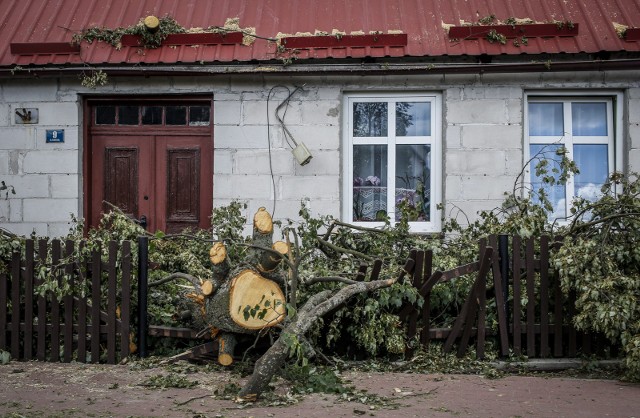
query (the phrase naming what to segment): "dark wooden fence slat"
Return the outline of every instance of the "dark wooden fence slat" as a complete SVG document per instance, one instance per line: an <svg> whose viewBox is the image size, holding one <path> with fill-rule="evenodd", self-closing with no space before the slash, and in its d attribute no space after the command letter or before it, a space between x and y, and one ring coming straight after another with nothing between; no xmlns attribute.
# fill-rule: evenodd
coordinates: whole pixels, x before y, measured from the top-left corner
<svg viewBox="0 0 640 418"><path fill-rule="evenodd" d="M428 347L430 338L429 330L430 326L430 295L431 291L429 290L423 301L423 304L421 312L421 318L422 328L420 338L420 342L423 347ZM432 274L433 264L433 250L429 250L425 252L425 258L423 275L421 283L421 287L425 285Z"/></svg>
<svg viewBox="0 0 640 418"><path fill-rule="evenodd" d="M521 238L518 236L514 236L512 241L513 277L512 287L513 291L513 329L512 333L513 339L513 350L515 355L521 355L522 351L521 314L521 278L520 280L522 262L521 255Z"/></svg>
<svg viewBox="0 0 640 418"><path fill-rule="evenodd" d="M46 308L47 304L46 295L39 295L37 298L37 311L38 309L37 317L38 321L37 328L37 352L36 357L38 361L46 361ZM46 265L47 261L48 245L48 241L43 239L38 241L38 262L42 265ZM40 285L42 284L42 280L38 279L36 284Z"/></svg>
<svg viewBox="0 0 640 418"><path fill-rule="evenodd" d="M464 316L464 327L462 330L462 334L458 346L457 355L459 358L463 357L467 349L472 330L474 326L474 321L478 307L477 301L479 289L479 281L477 278L472 287L470 294L470 303Z"/></svg>
<svg viewBox="0 0 640 418"><path fill-rule="evenodd" d="M108 275L108 290L107 313L108 317L107 326L107 362L111 364L116 364L116 294L117 276L116 268L118 247L117 242L112 240L109 244Z"/></svg>
<svg viewBox="0 0 640 418"><path fill-rule="evenodd" d="M75 292L74 267L70 259L74 253L75 243L71 240L67 240L65 244L65 251L64 255L68 260L65 266L65 280L67 280L72 293L65 295L63 300L64 308L64 320L63 341L64 347L63 362L71 362L73 358L73 296Z"/></svg>
<svg viewBox="0 0 640 418"><path fill-rule="evenodd" d="M23 280L25 292L24 305L24 321L25 325L24 334L24 352L23 356L24 360L29 361L33 359L33 335L34 303L34 255L35 245L34 240L30 239L25 241L25 264Z"/></svg>
<svg viewBox="0 0 640 418"><path fill-rule="evenodd" d="M100 323L101 279L101 253L99 248L92 252L91 267L91 299L92 303L91 308L91 363L98 363L100 358Z"/></svg>
<svg viewBox="0 0 640 418"><path fill-rule="evenodd" d="M364 263L363 263L361 264L360 264L355 280L357 281L361 281L365 280L366 276L366 273L368 268L368 264Z"/></svg>
<svg viewBox="0 0 640 418"><path fill-rule="evenodd" d="M444 282L461 276L479 271L480 266L480 262L476 261L444 272L440 271L434 272L432 276L437 275L436 283L437 281ZM413 305L405 305L400 311L398 315L401 321L403 321L413 308ZM419 290L419 294L424 298L426 297L427 293L435 284L435 282L428 285L426 281Z"/></svg>
<svg viewBox="0 0 640 418"><path fill-rule="evenodd" d="M554 322L555 320L554 329L554 357L561 357L563 353L563 301L564 299L560 279L558 272L555 272L553 276L554 281L553 285L554 289ZM553 243L553 247L556 251L560 248L562 244L559 240Z"/></svg>
<svg viewBox="0 0 640 418"><path fill-rule="evenodd" d="M528 238L526 241L526 253L525 257L526 271L526 282L527 302L526 311L527 347L527 357L535 357L536 353L535 334L534 328L535 326L535 305L536 301L535 294L535 278L534 255L534 245L535 243L533 238Z"/></svg>
<svg viewBox="0 0 640 418"><path fill-rule="evenodd" d="M21 307L20 300L20 278L21 256L20 252L13 252L11 262L12 304L11 335L11 356L15 359L20 359L20 324L21 320L20 307Z"/></svg>
<svg viewBox="0 0 640 418"><path fill-rule="evenodd" d="M454 324L447 338L443 347L443 351L446 353L450 352L454 342L461 330L473 299L475 294L475 286L472 286L472 288L458 316L454 322Z"/></svg>
<svg viewBox="0 0 640 418"><path fill-rule="evenodd" d="M549 255L549 237L545 235L540 237L540 324L541 328L540 339L540 357L544 358L550 356L549 339Z"/></svg>
<svg viewBox="0 0 640 418"><path fill-rule="evenodd" d="M476 299L477 292L476 294L478 280L477 278L459 314L443 347L443 351L446 353L450 352L455 340L458 336L468 316L472 316L469 311L474 309L474 316L475 314L475 308L477 308ZM490 266L490 258L485 261L486 250L482 255L480 265L479 276L485 268L485 275ZM460 355L461 350L466 350L466 346L468 343L469 334L466 339L466 343L463 343L464 337L461 340L458 351L459 355Z"/></svg>
<svg viewBox="0 0 640 418"><path fill-rule="evenodd" d="M480 267L480 263L477 261L475 261L455 268L444 272L443 273L440 281L444 282L461 276L466 274L470 274L478 271Z"/></svg>
<svg viewBox="0 0 640 418"><path fill-rule="evenodd" d="M492 262L492 269L493 283L495 292L497 316L498 320L498 328L500 343L500 354L506 357L509 353L508 324L508 320L507 316L503 290L503 281L500 266L499 251L493 251ZM495 234L489 237L489 245L496 250L498 247L498 238Z"/></svg>
<svg viewBox="0 0 640 418"><path fill-rule="evenodd" d="M479 305L481 289L482 273L480 272L477 276L472 288L472 304L466 315L463 333L458 346L457 356L461 358L465 353L469 344L469 341L474 324L475 317L478 312L478 331L480 327L480 317L479 313L480 305ZM481 265L485 262L485 257L487 253L487 240L483 238L479 240L479 250Z"/></svg>
<svg viewBox="0 0 640 418"><path fill-rule="evenodd" d="M58 362L60 359L60 302L56 296L52 294L51 299L51 322L52 326L51 333L51 362ZM54 239L51 244L52 258L52 271L53 277L55 277L59 284L61 283L60 272L61 245L60 240Z"/></svg>
<svg viewBox="0 0 640 418"><path fill-rule="evenodd" d="M420 287L423 275L425 252L423 251L417 251L415 257L415 265L412 278L412 286L417 289ZM417 322L419 313L415 305L408 316L408 324L407 339L410 341L414 339L417 333ZM406 350L405 355L408 358L412 357L414 351L412 347L411 347Z"/></svg>
<svg viewBox="0 0 640 418"><path fill-rule="evenodd" d="M484 359L485 352L486 330L486 306L487 276L491 265L491 261L493 258L493 247L487 247L485 250L484 258L481 265L481 270L478 275L479 284L478 293L478 311L477 334L476 357L479 359Z"/></svg>
<svg viewBox="0 0 640 418"><path fill-rule="evenodd" d="M128 241L123 242L121 258L122 262L122 278L121 283L122 287L121 312L121 357L126 358L129 354L129 346L130 342L129 338L130 332L130 309L131 287L130 289L132 266L131 243Z"/></svg>
<svg viewBox="0 0 640 418"><path fill-rule="evenodd" d="M86 363L87 335L87 298L84 290L79 296L79 300L77 304L78 308L78 331L77 329L78 339L77 354L79 362ZM88 272L89 272L87 260L82 259L79 263L79 281L78 285L79 289L85 289L88 282ZM81 241L79 247L80 254L84 250L86 243L85 241Z"/></svg>
<svg viewBox="0 0 640 418"><path fill-rule="evenodd" d="M382 267L383 264L381 260L376 259L372 268L370 280L373 281L378 280Z"/></svg>
<svg viewBox="0 0 640 418"><path fill-rule="evenodd" d="M413 248L410 252L405 264L405 268L400 272L400 277L395 281L400 282L404 280L404 276L408 274L413 277L414 272L416 268L422 268L422 266L417 266L416 262L417 250ZM414 305L407 302L406 301L401 308L398 314L400 321L404 322L408 322L410 316L413 312L415 308ZM407 269L408 266L411 269Z"/></svg>

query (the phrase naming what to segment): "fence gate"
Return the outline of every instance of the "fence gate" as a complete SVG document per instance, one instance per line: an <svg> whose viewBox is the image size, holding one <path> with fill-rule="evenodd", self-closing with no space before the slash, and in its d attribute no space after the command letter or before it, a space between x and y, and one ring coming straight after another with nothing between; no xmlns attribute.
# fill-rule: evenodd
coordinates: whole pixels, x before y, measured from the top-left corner
<svg viewBox="0 0 640 418"><path fill-rule="evenodd" d="M605 354L608 349L613 355L618 349L600 334L577 332L572 323L576 310L574 293L565 295L562 290L559 276L550 269L551 252L561 247L563 239L552 240L549 236L523 239L518 236L509 237L492 235L478 242L478 260L445 272L432 270L432 252L413 251L409 257L416 261L413 273L413 284L424 299L422 309L407 304L400 312L400 317L407 325L409 340L413 339L420 329L420 343L426 347L434 339L444 340L444 352L452 351L457 341L457 356L464 356L471 338L475 336L476 356L483 359L487 335L498 338L500 355L507 356L511 351L516 355L525 355L530 358L563 357L574 357L578 355ZM467 274L475 274L475 280L451 328L433 328L431 324L431 292L436 285ZM490 313L498 324L492 327L487 325L487 317Z"/></svg>

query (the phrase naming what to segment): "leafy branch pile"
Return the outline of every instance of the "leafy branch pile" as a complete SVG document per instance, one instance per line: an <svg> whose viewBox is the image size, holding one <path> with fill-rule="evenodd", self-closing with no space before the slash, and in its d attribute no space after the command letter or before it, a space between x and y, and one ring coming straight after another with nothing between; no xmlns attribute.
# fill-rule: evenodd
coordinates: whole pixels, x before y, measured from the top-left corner
<svg viewBox="0 0 640 418"><path fill-rule="evenodd" d="M288 300L293 312L316 295L331 291L355 279L360 265L378 259L383 261L381 277L390 277L400 269L412 248L432 250L434 255L434 269L445 270L477 259L477 240L490 234L516 234L526 237L548 234L565 237L564 245L553 254L552 267L559 273L565 293L575 292L577 303L574 324L580 329L602 332L624 348L628 378L640 381L640 181L637 174L627 175L613 174L601 188L599 197L594 200L574 199L569 218L564 223L550 222L551 205L548 196L549 188L563 183L579 170L567 157L562 147L550 155L535 155L532 160L543 186L536 190L527 189L522 180L525 170L515 179L513 189L506 195L503 205L490 211L482 211L474 222L460 222L453 214L445 224L446 238L410 235L406 216L396 225L388 224L380 229L355 227L327 216L313 217L304 204L300 212L301 222L281 224L282 236L291 243L293 251L282 274L297 278L295 285L291 280L287 289ZM319 319L306 336L318 351L325 350L351 358L401 354L415 342L406 340L406 333L396 314L404 303L421 303L420 297L407 279L367 294L358 294ZM161 233L151 236L150 259L153 266L151 282L175 272L182 272L204 280L210 277L209 250L213 241L223 241L237 262L250 248L242 234L246 221L242 215L244 205L236 203L214 210L211 230L194 232L188 235L168 237ZM469 290L471 280L465 277L434 286L431 303L433 326L445 327L451 324ZM133 240L145 231L118 211L113 211L102 220L101 227L89 233L84 252L109 239ZM181 284L174 281L152 287L150 294L151 321L156 324L177 325L174 315ZM5 234L0 241L0 257L5 260L22 245L22 239ZM301 340L289 339L289 352L299 359L308 355ZM51 272L41 265L43 277L49 277ZM80 237L81 225L73 236Z"/></svg>
<svg viewBox="0 0 640 418"><path fill-rule="evenodd" d="M634 381L640 381L640 183L637 176L627 177L614 174L602 188L602 196L596 203L581 198L575 200L573 220L568 227L568 238L553 259L553 264L560 274L563 290L576 292L576 304L577 314L573 321L577 328L583 330L593 330L603 333L611 340L621 342L626 356L627 376Z"/></svg>

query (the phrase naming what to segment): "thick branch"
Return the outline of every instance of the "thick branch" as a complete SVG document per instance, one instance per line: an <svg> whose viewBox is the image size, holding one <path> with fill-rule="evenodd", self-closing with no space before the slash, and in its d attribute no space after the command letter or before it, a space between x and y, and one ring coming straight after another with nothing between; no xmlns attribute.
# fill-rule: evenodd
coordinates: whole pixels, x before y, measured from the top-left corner
<svg viewBox="0 0 640 418"><path fill-rule="evenodd" d="M384 229L376 228L372 228L360 226L342 222L337 220L332 221L336 225L350 228L356 230L365 232L369 232L380 233L385 232Z"/></svg>
<svg viewBox="0 0 640 418"><path fill-rule="evenodd" d="M311 297L307 303L302 307L295 320L287 326L278 339L256 363L253 374L239 393L239 398L245 400L252 400L258 397L267 387L272 377L280 368L288 356L288 348L285 342L288 338L283 338L284 334L291 336L298 341L302 341L305 334L318 319L337 307L356 294L367 292L390 286L398 280L394 279L380 280L369 282L358 282L345 287L330 297L330 291L322 292Z"/></svg>
<svg viewBox="0 0 640 418"><path fill-rule="evenodd" d="M320 238L317 238L318 242L322 244L335 251L342 253L350 254L355 256L369 261L373 261L374 259L373 257L369 256L357 251L344 248L335 245L331 243Z"/></svg>
<svg viewBox="0 0 640 418"><path fill-rule="evenodd" d="M640 217L640 213L622 213L616 214L611 215L585 223L577 225L572 225L569 234L575 233L576 231L606 222L617 218L632 217Z"/></svg>
<svg viewBox="0 0 640 418"><path fill-rule="evenodd" d="M311 285L317 283L327 283L334 282L343 283L348 285L358 283L357 281L350 279L342 277L336 276L330 276L326 277L317 277L311 278L303 283L306 285Z"/></svg>

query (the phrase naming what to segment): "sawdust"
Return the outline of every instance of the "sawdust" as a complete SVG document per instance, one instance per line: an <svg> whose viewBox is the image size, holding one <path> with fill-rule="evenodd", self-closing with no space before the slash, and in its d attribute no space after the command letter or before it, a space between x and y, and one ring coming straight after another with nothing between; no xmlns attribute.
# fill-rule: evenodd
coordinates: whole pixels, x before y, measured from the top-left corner
<svg viewBox="0 0 640 418"><path fill-rule="evenodd" d="M612 23L617 34L620 39L621 37L621 39L625 37L627 29L629 28L629 26L617 23L618 22L612 22Z"/></svg>

